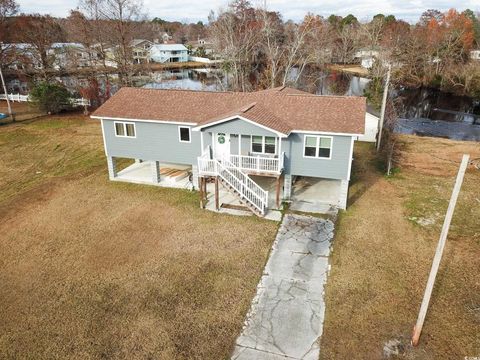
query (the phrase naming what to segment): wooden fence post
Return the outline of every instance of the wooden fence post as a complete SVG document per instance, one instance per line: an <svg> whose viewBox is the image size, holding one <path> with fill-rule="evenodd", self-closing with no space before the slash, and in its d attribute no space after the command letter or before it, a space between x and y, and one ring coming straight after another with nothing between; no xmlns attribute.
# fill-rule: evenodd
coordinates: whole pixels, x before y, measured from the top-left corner
<svg viewBox="0 0 480 360"><path fill-rule="evenodd" d="M469 155L465 154L463 156L454 187L445 218L440 237L427 283L425 293L421 305L416 324L413 329L412 342L411 340L413 346L417 346L419 341L424 322L428 308L436 277L439 267L446 241L451 221L454 211L465 173L469 160Z"/></svg>

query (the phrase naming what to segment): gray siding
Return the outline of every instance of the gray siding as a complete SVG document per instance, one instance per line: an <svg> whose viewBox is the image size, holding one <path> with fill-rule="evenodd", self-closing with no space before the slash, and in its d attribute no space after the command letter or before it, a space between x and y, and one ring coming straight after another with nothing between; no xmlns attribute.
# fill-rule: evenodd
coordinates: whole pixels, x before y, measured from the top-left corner
<svg viewBox="0 0 480 360"><path fill-rule="evenodd" d="M103 120L106 150L107 156L130 158L136 158L144 160L155 160L163 162L183 164L195 164L197 157L201 155L200 133L191 131L191 143L179 143L178 125L174 124L164 124L145 122L135 122L136 138L115 137L114 121L110 120ZM205 140L209 137L204 135L204 142Z"/></svg>
<svg viewBox="0 0 480 360"><path fill-rule="evenodd" d="M136 138L116 137L114 129L114 120L104 120L105 142L107 156L139 159L191 165L196 164L197 157L201 155L200 131L191 131L191 143L179 143L178 125L172 124L141 122L136 122ZM351 136L333 136L332 159L326 159L303 158L304 134L294 133L282 140L282 152L285 152L285 173L290 175L320 177L333 179L348 180L348 173L350 161ZM240 137L231 137L231 154L238 154L238 141L241 141L241 155L248 155L250 151L251 135L275 136L275 134L244 121L237 119L205 129L203 133L204 147L212 144L212 137L211 132L223 132L233 134L244 134Z"/></svg>
<svg viewBox="0 0 480 360"><path fill-rule="evenodd" d="M348 173L350 161L350 155L352 136L333 136L333 141L331 159L326 159L306 158L303 156L304 148L304 136L309 134L291 133L288 138L282 140L282 149L285 153L285 173L298 176L307 176L327 178L333 179L348 180Z"/></svg>
<svg viewBox="0 0 480 360"><path fill-rule="evenodd" d="M241 119L234 119L229 121L208 127L203 129L204 132L221 133L237 134L252 135L277 136L274 132L264 129L254 124L248 122Z"/></svg>

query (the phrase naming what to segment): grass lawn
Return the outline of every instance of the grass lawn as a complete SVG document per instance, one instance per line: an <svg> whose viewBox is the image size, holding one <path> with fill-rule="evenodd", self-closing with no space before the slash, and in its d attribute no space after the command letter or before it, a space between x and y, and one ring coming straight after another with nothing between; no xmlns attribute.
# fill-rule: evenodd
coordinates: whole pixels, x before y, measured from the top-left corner
<svg viewBox="0 0 480 360"><path fill-rule="evenodd" d="M416 320L446 210L462 154L467 151L474 158L480 158L480 147L478 143L403 136L401 143L400 170L394 177L387 179L376 169L372 145L357 144L356 149L349 209L340 215L331 259L332 269L326 288L326 317L321 345L321 359L382 359L384 343L397 338L404 346L404 351L397 359L462 359L466 356L480 356L480 171L470 166L467 172L456 209L419 346L412 349L409 344L413 326Z"/></svg>
<svg viewBox="0 0 480 360"><path fill-rule="evenodd" d="M39 117L47 115L40 111L36 106L31 103L25 102L10 102L12 111L15 115L15 120L20 122L33 119ZM0 113L8 114L8 109L7 102L1 99L0 104ZM11 122L10 118L0 120L0 125Z"/></svg>
<svg viewBox="0 0 480 360"><path fill-rule="evenodd" d="M199 209L198 194L186 191L112 182L108 181L99 123L82 116L66 115L43 118L34 122L0 127L0 186L0 322L0 358L82 358L222 359L228 357L252 299L277 228L276 223L255 218L221 215Z"/></svg>

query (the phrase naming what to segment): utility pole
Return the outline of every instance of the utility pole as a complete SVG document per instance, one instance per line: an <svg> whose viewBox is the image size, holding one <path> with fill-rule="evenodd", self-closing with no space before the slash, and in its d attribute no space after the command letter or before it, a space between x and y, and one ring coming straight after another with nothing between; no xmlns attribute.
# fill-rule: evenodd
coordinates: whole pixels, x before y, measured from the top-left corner
<svg viewBox="0 0 480 360"><path fill-rule="evenodd" d="M388 90L390 81L391 71L391 66L392 65L388 64L387 76L384 88L383 96L382 100L380 117L379 122L379 129L377 143L377 151L378 153L380 147L383 128L385 114L387 97L388 95Z"/></svg>
<svg viewBox="0 0 480 360"><path fill-rule="evenodd" d="M445 218L440 237L436 250L426 287L425 293L422 302L416 324L413 329L412 342L411 340L413 346L417 346L418 344L421 333L428 308L436 277L445 246L450 224L463 180L466 169L469 162L469 155L464 154L462 160L457 176L456 180Z"/></svg>
<svg viewBox="0 0 480 360"><path fill-rule="evenodd" d="M3 88L6 98L9 115L11 117L12 121L15 121L12 111L10 103L6 86L1 68L0 66L0 78L2 82Z"/></svg>

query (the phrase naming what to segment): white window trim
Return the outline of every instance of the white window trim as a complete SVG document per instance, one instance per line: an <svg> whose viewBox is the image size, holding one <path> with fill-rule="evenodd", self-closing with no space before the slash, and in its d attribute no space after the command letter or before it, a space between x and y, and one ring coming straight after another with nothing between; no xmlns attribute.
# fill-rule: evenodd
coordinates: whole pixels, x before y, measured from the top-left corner
<svg viewBox="0 0 480 360"><path fill-rule="evenodd" d="M114 121L114 132L116 137L127 138L136 138L136 133L137 135L135 123L133 122ZM133 136L127 136L126 125L129 124L133 125L135 135ZM126 135L118 135L116 129L116 124L122 124L124 130L124 134Z"/></svg>
<svg viewBox="0 0 480 360"><path fill-rule="evenodd" d="M277 155L278 145L278 137L270 136L252 135L251 134L250 148L250 152L253 154L272 155ZM275 139L275 152L273 153L265 153L265 137L274 137ZM261 136L262 138L262 152L257 152L253 151L253 136Z"/></svg>
<svg viewBox="0 0 480 360"><path fill-rule="evenodd" d="M332 158L333 148L333 138L332 136L314 135L305 134L304 136L303 149L303 157L309 159L318 159L329 160ZM330 156L328 157L322 157L318 156L319 154L319 144L320 138L327 138L331 139L330 150ZM311 137L316 138L316 151L315 156L309 156L305 155L306 139L307 137Z"/></svg>
<svg viewBox="0 0 480 360"><path fill-rule="evenodd" d="M191 143L192 138L191 137L191 128L187 126L178 126L178 134L179 142L184 143ZM188 129L189 133L189 140L187 141L181 139L181 129Z"/></svg>

